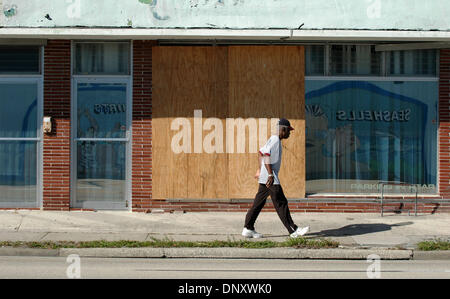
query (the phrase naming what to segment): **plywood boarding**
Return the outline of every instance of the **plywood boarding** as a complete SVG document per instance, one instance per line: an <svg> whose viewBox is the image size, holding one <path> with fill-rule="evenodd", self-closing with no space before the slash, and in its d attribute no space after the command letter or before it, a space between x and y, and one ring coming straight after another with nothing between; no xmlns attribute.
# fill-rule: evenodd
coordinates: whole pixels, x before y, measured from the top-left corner
<svg viewBox="0 0 450 299"><path fill-rule="evenodd" d="M220 47L154 47L153 52L153 125L154 129L153 144L153 198L227 198L227 188L226 184L227 170L227 157L225 153L202 153L202 148L200 143L200 152L194 140L198 131L194 131L194 110L201 110L203 118L215 117L224 120L226 113L226 95L227 83L222 79L226 78L227 49ZM171 130L171 124L177 118L188 119L191 126L191 153L173 153L171 146L172 139L178 130ZM203 132L199 134L207 135L209 131Z"/></svg>
<svg viewBox="0 0 450 299"><path fill-rule="evenodd" d="M231 46L229 50L229 74L230 82L229 105L229 117L234 118L241 117L245 119L253 118L257 119L262 118L270 119L283 117L288 118L295 129L288 140L283 140L283 158L280 179L287 197L296 198L304 198L305 188L305 143L304 134L305 130L304 115L304 51L302 47L292 46ZM253 177L258 167L257 155L246 150L246 154L229 154L229 198L253 198L257 190L257 186Z"/></svg>
<svg viewBox="0 0 450 299"><path fill-rule="evenodd" d="M193 67L199 73L191 72L187 72L186 76L191 76L191 81L195 87L189 95L192 99L187 104L185 108L192 113L196 109L202 110L202 118L200 124L202 129L207 119L215 118L221 122L223 127L224 120L227 114L226 105L226 93L227 87L226 76L227 51L226 47L207 47L202 49L201 57L195 58L195 61L201 60L205 67ZM202 152L188 155L188 198L212 199L221 198L228 198L226 180L228 174L227 163L227 156L222 149L219 153L213 152L206 152L201 144L199 148L196 149ZM200 137L195 143L201 143L215 127L213 125L210 130L206 130L202 131ZM192 47L192 51L196 52L199 50ZM192 143L194 146L194 136L192 136ZM195 122L191 117L191 123ZM222 145L224 140L222 133Z"/></svg>
<svg viewBox="0 0 450 299"><path fill-rule="evenodd" d="M296 130L290 139L284 142L283 170L281 176L286 195L290 197L304 197L304 101L303 48L299 47L237 46L235 47L154 47L153 58L153 198L215 199L220 198L253 198L257 188L257 183L253 176L258 166L256 151L270 134L270 118L288 117ZM259 128L256 136L264 135L251 150L248 141L245 148L245 153L236 153L236 145L233 153L226 153L226 118L235 119L241 118L259 123L260 118L267 123L266 134ZM198 137L194 128L194 110L202 110L202 126L208 118L219 119L222 123L224 153L205 153L203 148L196 148L202 152L195 153L194 138ZM179 117L189 119L191 126L191 153L174 154L171 148L172 138L177 132L170 129L172 122ZM205 140L211 131L205 129L198 140ZM246 138L247 142L251 133L247 128ZM237 131L235 131L234 143L236 143Z"/></svg>

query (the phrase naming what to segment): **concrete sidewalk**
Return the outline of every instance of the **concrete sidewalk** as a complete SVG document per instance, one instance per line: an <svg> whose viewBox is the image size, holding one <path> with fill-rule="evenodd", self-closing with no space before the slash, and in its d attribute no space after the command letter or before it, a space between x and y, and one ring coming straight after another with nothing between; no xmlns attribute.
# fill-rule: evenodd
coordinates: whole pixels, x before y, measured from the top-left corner
<svg viewBox="0 0 450 299"><path fill-rule="evenodd" d="M125 240L146 241L152 238L191 241L230 240L244 240L241 234L245 213L235 212L225 213L211 212L207 213L161 214L154 213L150 214L112 211L74 211L68 212L21 210L2 210L0 214L0 241L60 241ZM326 238L338 241L341 245L339 250L358 250L370 248L374 250L398 249L415 250L418 242L438 238L450 241L450 214L421 215L415 216L388 214L382 217L378 214L292 213L293 219L300 226L310 225L311 231L304 237L317 238ZM289 236L276 213L262 212L259 217L256 226L257 231L264 234L266 240L283 241ZM247 256L243 250L227 249L225 257L233 257L232 251L238 252L237 257ZM202 256L211 257L203 249L201 254L191 252L188 257ZM167 250L162 253L160 249L157 253L167 257ZM271 254L279 253L282 249L274 249ZM294 255L302 259L297 250ZM122 249L121 256L126 255Z"/></svg>

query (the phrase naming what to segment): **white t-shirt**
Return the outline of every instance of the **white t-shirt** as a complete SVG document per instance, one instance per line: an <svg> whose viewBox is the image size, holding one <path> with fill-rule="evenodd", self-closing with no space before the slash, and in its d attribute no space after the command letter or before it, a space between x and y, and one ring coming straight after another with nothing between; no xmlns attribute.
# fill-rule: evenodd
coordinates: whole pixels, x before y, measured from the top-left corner
<svg viewBox="0 0 450 299"><path fill-rule="evenodd" d="M272 135L266 143L259 151L263 156L263 157L269 157L274 177L274 185L279 185L280 183L278 175L281 165L282 147L280 138L276 135ZM259 179L258 182L261 184L266 184L268 179L268 172L265 166L264 158L262 160Z"/></svg>

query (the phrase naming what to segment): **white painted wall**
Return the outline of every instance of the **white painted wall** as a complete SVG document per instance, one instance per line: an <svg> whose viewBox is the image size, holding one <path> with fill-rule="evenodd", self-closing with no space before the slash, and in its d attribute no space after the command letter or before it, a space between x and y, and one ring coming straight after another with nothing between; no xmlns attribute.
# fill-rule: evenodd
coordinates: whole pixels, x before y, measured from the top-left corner
<svg viewBox="0 0 450 299"><path fill-rule="evenodd" d="M250 29L296 29L303 24L303 29L359 29L382 30L450 30L450 7L449 0L294 0L50 0L2 0L2 24L7 27L70 27L77 26L100 27L155 28L195 28Z"/></svg>

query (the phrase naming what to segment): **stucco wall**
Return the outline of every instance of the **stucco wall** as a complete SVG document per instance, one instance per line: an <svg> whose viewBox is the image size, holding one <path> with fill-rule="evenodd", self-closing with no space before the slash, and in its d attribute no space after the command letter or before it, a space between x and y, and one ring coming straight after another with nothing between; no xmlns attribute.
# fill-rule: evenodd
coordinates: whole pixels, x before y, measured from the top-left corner
<svg viewBox="0 0 450 299"><path fill-rule="evenodd" d="M374 29L423 30L450 30L450 6L447 0L336 0L175 0L63 0L56 1L35 0L3 0L0 22L7 27L71 27L75 26L98 27L166 28L217 28L250 29L282 28L297 29L303 24L303 29Z"/></svg>

